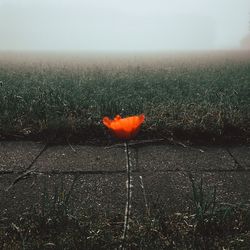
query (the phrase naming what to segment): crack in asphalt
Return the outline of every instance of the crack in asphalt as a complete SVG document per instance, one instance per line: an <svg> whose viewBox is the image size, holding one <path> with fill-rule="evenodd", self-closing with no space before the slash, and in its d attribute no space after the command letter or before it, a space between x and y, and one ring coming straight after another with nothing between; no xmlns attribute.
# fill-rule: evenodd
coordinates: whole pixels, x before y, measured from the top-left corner
<svg viewBox="0 0 250 250"><path fill-rule="evenodd" d="M9 187L6 188L6 191L10 190L13 186L21 180L25 178L29 175L33 173L34 171L35 170L31 170L31 169L34 164L42 154L46 151L49 146L49 143L46 143L43 148L36 157L35 157L24 171L20 172L21 174L11 183Z"/></svg>
<svg viewBox="0 0 250 250"><path fill-rule="evenodd" d="M233 160L235 164L236 165L238 170L243 170L246 168L242 166L233 154L228 147L227 149L226 147L226 150L229 155Z"/></svg>

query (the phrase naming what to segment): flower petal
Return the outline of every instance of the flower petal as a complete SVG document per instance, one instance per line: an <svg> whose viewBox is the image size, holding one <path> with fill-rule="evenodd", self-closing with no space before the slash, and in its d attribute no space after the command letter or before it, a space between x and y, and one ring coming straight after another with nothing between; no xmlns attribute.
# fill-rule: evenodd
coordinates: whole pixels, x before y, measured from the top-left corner
<svg viewBox="0 0 250 250"><path fill-rule="evenodd" d="M107 117L104 117L103 120L103 124L109 128L111 127L111 125L112 121Z"/></svg>
<svg viewBox="0 0 250 250"><path fill-rule="evenodd" d="M113 119L115 120L111 120L107 117L104 117L103 120L104 125L107 126L116 137L122 139L130 139L136 135L140 128L140 126L143 122L145 118L144 114L142 114L138 116L132 116L124 118L120 118L122 117L119 115L118 115Z"/></svg>
<svg viewBox="0 0 250 250"><path fill-rule="evenodd" d="M118 121L118 120L122 119L120 115L116 115L114 119L114 121Z"/></svg>

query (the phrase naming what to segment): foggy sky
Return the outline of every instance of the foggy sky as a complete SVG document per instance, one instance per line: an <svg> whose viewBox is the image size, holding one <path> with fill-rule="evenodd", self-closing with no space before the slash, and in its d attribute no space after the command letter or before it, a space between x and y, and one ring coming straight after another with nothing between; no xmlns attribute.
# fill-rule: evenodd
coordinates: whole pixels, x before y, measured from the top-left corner
<svg viewBox="0 0 250 250"><path fill-rule="evenodd" d="M59 50L136 51L167 50L233 49L239 47L240 41L248 32L248 24L250 20L250 0L245 0L0 0L0 50Z"/></svg>

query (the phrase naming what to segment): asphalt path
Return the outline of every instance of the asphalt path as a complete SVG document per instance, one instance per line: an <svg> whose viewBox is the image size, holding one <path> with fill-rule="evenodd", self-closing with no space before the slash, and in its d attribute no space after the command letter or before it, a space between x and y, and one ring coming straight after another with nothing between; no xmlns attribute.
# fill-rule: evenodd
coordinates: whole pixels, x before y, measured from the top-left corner
<svg viewBox="0 0 250 250"><path fill-rule="evenodd" d="M43 196L47 194L48 203L55 197L55 193L61 188L66 195L70 192L69 205L74 213L92 210L105 214L112 213L123 213L126 201L126 159L123 144L105 146L89 145L47 145L41 142L21 141L1 141L0 146L0 215L2 219L4 216L21 214L31 207L42 206ZM151 143L144 143L132 143L129 147L132 171L132 212L136 214L147 213L147 206L151 209L160 206L171 213L192 209L192 188L190 176L198 183L202 176L205 193L209 194L216 187L216 199L219 203L236 204L250 204L250 145L224 146L188 146L183 144Z"/></svg>

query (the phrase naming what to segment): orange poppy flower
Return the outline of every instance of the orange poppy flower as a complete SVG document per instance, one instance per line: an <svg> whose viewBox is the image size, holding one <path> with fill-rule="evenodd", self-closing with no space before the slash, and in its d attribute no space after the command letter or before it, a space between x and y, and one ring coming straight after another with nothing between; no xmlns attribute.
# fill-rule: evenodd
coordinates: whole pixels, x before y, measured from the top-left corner
<svg viewBox="0 0 250 250"><path fill-rule="evenodd" d="M138 116L132 116L124 118L122 118L120 117L122 116L118 115L112 120L107 117L104 117L103 120L104 125L109 128L114 135L116 137L120 139L130 139L134 137L136 135L140 128L140 126L144 121L145 117L144 114L142 114Z"/></svg>

